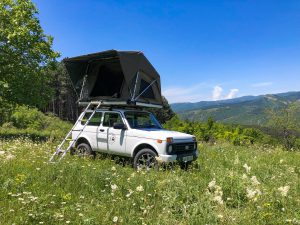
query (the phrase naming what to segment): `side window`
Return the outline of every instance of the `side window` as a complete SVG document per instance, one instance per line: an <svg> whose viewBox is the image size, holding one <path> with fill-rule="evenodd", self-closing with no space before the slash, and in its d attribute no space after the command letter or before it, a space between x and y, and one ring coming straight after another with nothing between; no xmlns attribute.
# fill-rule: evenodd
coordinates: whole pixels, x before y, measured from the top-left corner
<svg viewBox="0 0 300 225"><path fill-rule="evenodd" d="M114 113L106 112L104 115L103 126L106 127L113 127L113 124L116 123L123 123L121 116L119 113Z"/></svg>
<svg viewBox="0 0 300 225"><path fill-rule="evenodd" d="M89 122L88 125L89 126L99 126L101 122L102 114L102 112L96 112ZM91 115L93 113L89 112L85 114L81 122L82 125L86 125L85 124Z"/></svg>

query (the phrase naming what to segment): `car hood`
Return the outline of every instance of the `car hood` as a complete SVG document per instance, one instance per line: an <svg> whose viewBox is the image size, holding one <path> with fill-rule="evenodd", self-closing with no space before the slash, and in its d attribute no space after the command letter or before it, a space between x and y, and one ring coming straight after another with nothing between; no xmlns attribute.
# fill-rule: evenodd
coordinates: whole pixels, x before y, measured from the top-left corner
<svg viewBox="0 0 300 225"><path fill-rule="evenodd" d="M133 136L155 139L166 140L167 137L172 137L175 143L176 142L188 142L193 141L194 136L192 135L180 132L167 130L161 129L150 129L146 128L148 129L131 129L128 135Z"/></svg>

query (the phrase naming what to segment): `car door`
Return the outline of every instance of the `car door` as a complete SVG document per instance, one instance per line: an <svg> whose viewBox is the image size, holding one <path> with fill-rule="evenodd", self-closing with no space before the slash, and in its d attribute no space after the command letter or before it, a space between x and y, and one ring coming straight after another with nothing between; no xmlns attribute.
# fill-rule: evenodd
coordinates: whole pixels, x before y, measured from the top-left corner
<svg viewBox="0 0 300 225"><path fill-rule="evenodd" d="M113 126L114 123L124 123L124 122L120 113L118 112L105 112L104 115L103 121L100 127L98 135L98 146L102 151L106 151L105 150L109 153L114 153L122 155L126 154L125 153L125 145L126 133L127 131L123 129L114 129Z"/></svg>
<svg viewBox="0 0 300 225"><path fill-rule="evenodd" d="M98 149L97 138L98 128L100 125L102 117L103 112L95 112L93 116L88 123L84 129L84 130L82 133L82 135L86 137L89 141L92 148L94 150ZM93 113L91 112L87 112L82 119L81 124L83 127L91 115Z"/></svg>

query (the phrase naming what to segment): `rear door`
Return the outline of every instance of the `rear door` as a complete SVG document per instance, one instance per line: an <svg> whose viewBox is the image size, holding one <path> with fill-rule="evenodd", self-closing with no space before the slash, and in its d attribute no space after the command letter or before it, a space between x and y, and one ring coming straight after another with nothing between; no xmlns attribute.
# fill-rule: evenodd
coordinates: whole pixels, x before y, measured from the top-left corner
<svg viewBox="0 0 300 225"><path fill-rule="evenodd" d="M126 146L125 143L127 130L115 129L113 128L113 124L116 123L124 123L123 119L120 113L118 112L105 112L102 124L100 127L97 140L98 140L98 146L102 151L106 151L109 153L115 153L120 155L124 155Z"/></svg>
<svg viewBox="0 0 300 225"><path fill-rule="evenodd" d="M101 112L95 112L95 113L84 129L83 133L82 134L89 139L90 144L93 150L94 150L98 149L97 142L97 137L98 129L100 125L103 113ZM91 112L87 112L84 116L81 122L81 126L84 126L87 121L91 115L93 113Z"/></svg>

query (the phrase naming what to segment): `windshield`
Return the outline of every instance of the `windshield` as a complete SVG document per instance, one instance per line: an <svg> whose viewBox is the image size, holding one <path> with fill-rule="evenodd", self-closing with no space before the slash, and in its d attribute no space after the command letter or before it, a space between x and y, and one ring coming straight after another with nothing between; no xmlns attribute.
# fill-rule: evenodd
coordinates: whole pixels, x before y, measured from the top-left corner
<svg viewBox="0 0 300 225"><path fill-rule="evenodd" d="M147 112L128 111L124 113L127 120L131 128L137 129L144 128L149 128L162 129L162 127L160 124L152 114Z"/></svg>

